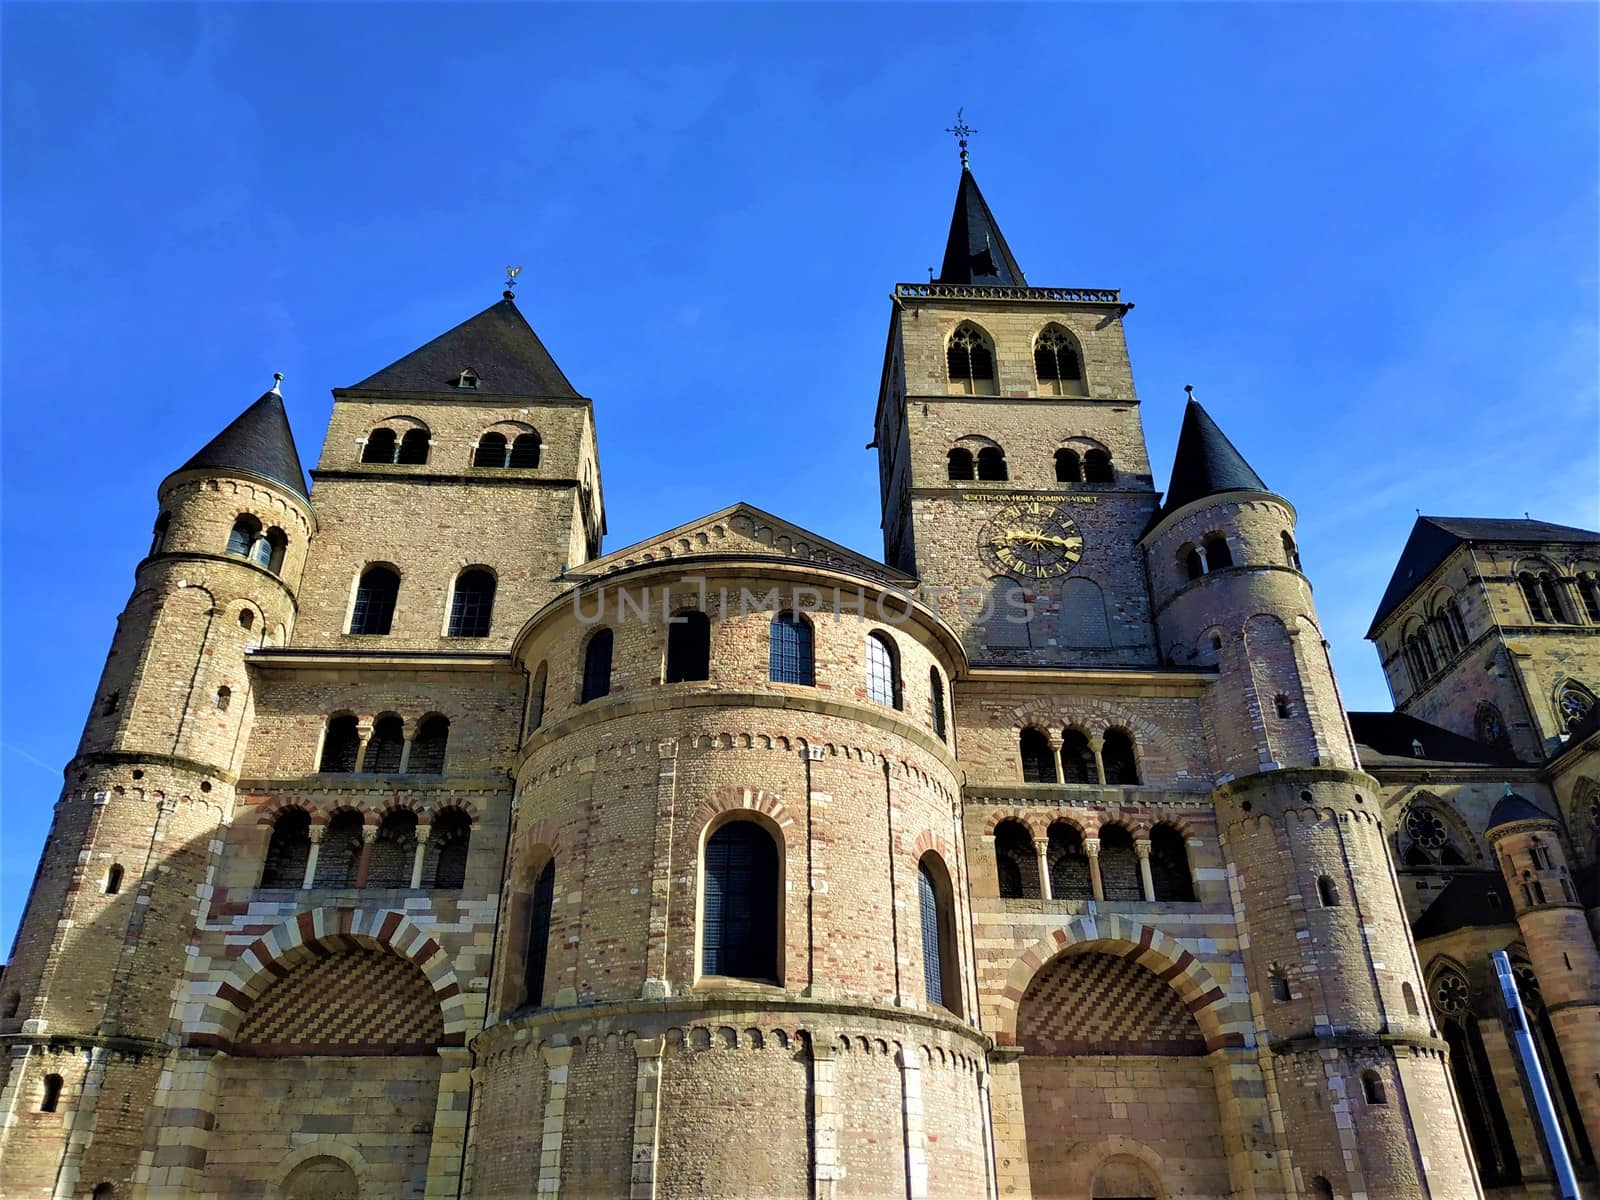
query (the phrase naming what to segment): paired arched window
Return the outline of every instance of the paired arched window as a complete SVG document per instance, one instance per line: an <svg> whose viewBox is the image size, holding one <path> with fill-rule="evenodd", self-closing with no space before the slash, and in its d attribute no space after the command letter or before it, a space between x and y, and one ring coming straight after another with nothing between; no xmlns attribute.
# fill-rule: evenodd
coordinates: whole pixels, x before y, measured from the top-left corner
<svg viewBox="0 0 1600 1200"><path fill-rule="evenodd" d="M318 888L349 888L356 884L358 866L363 846L363 818L361 813L350 809L344 809L334 814L326 827L319 847L313 885Z"/></svg>
<svg viewBox="0 0 1600 1200"><path fill-rule="evenodd" d="M705 843L704 902L702 929L702 974L778 983L780 873L778 847L771 835L755 820L732 820L714 831Z"/></svg>
<svg viewBox="0 0 1600 1200"><path fill-rule="evenodd" d="M595 632L589 639L585 651L579 703L586 703L609 694L611 686L612 655L614 639L612 631L607 627Z"/></svg>
<svg viewBox="0 0 1600 1200"><path fill-rule="evenodd" d="M246 558L257 565L276 573L281 572L287 545L287 535L276 526L264 529L261 522L251 514L242 514L235 520L225 549L228 554Z"/></svg>
<svg viewBox="0 0 1600 1200"><path fill-rule="evenodd" d="M1099 782L1093 751L1087 734L1075 728L1069 728L1064 732L1061 759L1065 774L1064 782L1076 784L1094 784Z"/></svg>
<svg viewBox="0 0 1600 1200"><path fill-rule="evenodd" d="M537 432L522 433L509 440L503 432L488 432L480 436L474 451L472 465L476 467L529 469L539 467L542 451L542 440Z"/></svg>
<svg viewBox="0 0 1600 1200"><path fill-rule="evenodd" d="M508 452L508 444L505 436L497 431L481 435L475 448L472 463L473 467L486 467L497 468L506 466Z"/></svg>
<svg viewBox="0 0 1600 1200"><path fill-rule="evenodd" d="M953 481L969 481L976 478L976 470L974 456L969 449L962 447L951 448L947 455L948 478Z"/></svg>
<svg viewBox="0 0 1600 1200"><path fill-rule="evenodd" d="M357 586L350 624L350 633L356 635L387 635L391 630L401 578L396 571L384 566L372 566L363 573Z"/></svg>
<svg viewBox="0 0 1600 1200"><path fill-rule="evenodd" d="M385 464L394 462L398 445L396 432L389 428L381 427L370 431L363 449L361 459L362 463L380 463Z"/></svg>
<svg viewBox="0 0 1600 1200"><path fill-rule="evenodd" d="M407 768L407 774L443 774L445 764L450 724L448 718L439 714L431 714L421 720L413 740Z"/></svg>
<svg viewBox="0 0 1600 1200"><path fill-rule="evenodd" d="M942 740L948 740L947 733L946 711L943 682L937 667L930 667L929 686L930 718L934 734Z"/></svg>
<svg viewBox="0 0 1600 1200"><path fill-rule="evenodd" d="M1059 396L1087 396L1082 360L1076 339L1062 327L1052 324L1044 329L1035 341L1034 352L1035 371L1041 393Z"/></svg>
<svg viewBox="0 0 1600 1200"><path fill-rule="evenodd" d="M1559 582L1553 571L1546 568L1519 571L1517 579L1532 618L1537 623L1564 623L1568 620Z"/></svg>
<svg viewBox="0 0 1600 1200"><path fill-rule="evenodd" d="M448 630L449 637L487 637L490 631L497 583L492 572L482 567L472 567L462 572L456 579L453 590Z"/></svg>
<svg viewBox="0 0 1600 1200"><path fill-rule="evenodd" d="M438 812L432 820L425 853L422 886L442 890L456 890L465 886L470 847L471 820L467 813L455 806Z"/></svg>
<svg viewBox="0 0 1600 1200"><path fill-rule="evenodd" d="M815 683L814 660L814 632L809 620L798 613L779 612L771 621L769 632L769 677L771 682L811 686Z"/></svg>
<svg viewBox="0 0 1600 1200"><path fill-rule="evenodd" d="M528 731L531 732L541 727L544 717L548 678L548 668L546 662L541 662L535 672L530 687L528 722Z"/></svg>
<svg viewBox="0 0 1600 1200"><path fill-rule="evenodd" d="M954 936L954 917L950 879L943 863L936 854L928 852L918 864L918 884L925 996L929 1003L943 1007L959 1015L961 1010L957 947Z"/></svg>
<svg viewBox="0 0 1600 1200"><path fill-rule="evenodd" d="M885 634L874 632L866 637L866 682L868 699L876 703L899 710L902 706L902 698L897 650L892 640Z"/></svg>
<svg viewBox="0 0 1600 1200"><path fill-rule="evenodd" d="M385 814L381 820L368 859L365 883L367 887L384 889L405 888L410 885L417 847L417 818L415 813L406 809L395 809Z"/></svg>
<svg viewBox="0 0 1600 1200"><path fill-rule="evenodd" d="M1068 448L1060 448L1055 453L1054 458L1056 482L1077 483L1083 481L1083 470L1081 458L1075 450Z"/></svg>
<svg viewBox="0 0 1600 1200"><path fill-rule="evenodd" d="M1104 899L1108 901L1142 901L1144 897L1137 855L1132 835L1127 828L1119 824L1103 825L1099 832L1100 846L1098 860Z"/></svg>
<svg viewBox="0 0 1600 1200"><path fill-rule="evenodd" d="M1111 729L1105 734L1101 751L1101 761L1104 773L1104 783L1108 785L1138 785L1140 780L1133 740L1125 730Z"/></svg>
<svg viewBox="0 0 1600 1200"><path fill-rule="evenodd" d="M513 439L510 446L506 465L511 468L537 468L540 464L542 445L538 433L523 433Z"/></svg>
<svg viewBox="0 0 1600 1200"><path fill-rule="evenodd" d="M536 879L528 901L527 932L523 958L523 978L524 1004L533 1007L542 1007L545 987L548 958L548 948L552 925L555 878L555 866L553 858L543 868Z"/></svg>
<svg viewBox="0 0 1600 1200"><path fill-rule="evenodd" d="M666 683L708 680L709 676L711 645L711 623L708 615L698 610L684 610L673 615L669 624L664 679Z"/></svg>
<svg viewBox="0 0 1600 1200"><path fill-rule="evenodd" d="M995 367L992 343L978 327L969 322L963 322L952 334L947 345L947 374L951 391L969 394L997 394Z"/></svg>
<svg viewBox="0 0 1600 1200"><path fill-rule="evenodd" d="M1078 829L1066 821L1055 821L1049 828L1047 838L1047 859L1051 896L1055 899L1092 899L1092 877L1082 835Z"/></svg>
<svg viewBox="0 0 1600 1200"><path fill-rule="evenodd" d="M1003 449L997 446L984 446L976 454L976 473L979 481L1004 481L1009 478L1007 466Z"/></svg>
<svg viewBox="0 0 1600 1200"><path fill-rule="evenodd" d="M357 719L354 715L344 714L330 718L326 726L318 770L322 773L351 773L357 770L357 758L360 748L360 738Z"/></svg>
<svg viewBox="0 0 1600 1200"><path fill-rule="evenodd" d="M427 463L429 455L430 437L427 429L413 428L407 430L401 437L396 453L395 462L404 465L419 465Z"/></svg>
<svg viewBox="0 0 1600 1200"><path fill-rule="evenodd" d="M297 807L281 811L274 823L268 845L260 884L261 888L299 888L303 885L311 846L309 814Z"/></svg>
<svg viewBox="0 0 1600 1200"><path fill-rule="evenodd" d="M1037 858L1031 834L1025 826L1018 821L1007 819L996 825L994 836L996 865L1000 897L1008 899L1039 898L1041 894Z"/></svg>
<svg viewBox="0 0 1600 1200"><path fill-rule="evenodd" d="M1111 457L1107 451L1098 448L1088 450L1083 458L1084 483L1114 483L1115 477Z"/></svg>
<svg viewBox="0 0 1600 1200"><path fill-rule="evenodd" d="M1177 829L1167 824L1158 824L1151 832L1150 867L1154 901L1191 902L1196 900L1185 839Z"/></svg>
<svg viewBox="0 0 1600 1200"><path fill-rule="evenodd" d="M403 719L399 716L390 712L376 718L367 746L363 764L363 773L392 775L400 772L405 743Z"/></svg>
<svg viewBox="0 0 1600 1200"><path fill-rule="evenodd" d="M1219 534L1207 535L1204 541L1206 569L1208 572L1230 567L1234 565L1231 549L1225 537Z"/></svg>
<svg viewBox="0 0 1600 1200"><path fill-rule="evenodd" d="M1027 727L1021 730L1019 747L1023 780L1027 783L1057 783L1057 776L1054 754L1045 733L1035 727Z"/></svg>

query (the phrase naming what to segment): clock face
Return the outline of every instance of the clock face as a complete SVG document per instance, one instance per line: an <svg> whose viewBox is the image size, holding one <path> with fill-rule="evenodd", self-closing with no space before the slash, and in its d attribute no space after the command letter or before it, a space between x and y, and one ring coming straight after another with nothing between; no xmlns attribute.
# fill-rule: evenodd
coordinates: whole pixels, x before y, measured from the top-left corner
<svg viewBox="0 0 1600 1200"><path fill-rule="evenodd" d="M984 534L982 549L987 560L1002 572L1015 576L1037 579L1049 579L1065 575L1082 557L1084 541L1075 524L1064 508L1046 502L1026 501L1008 506L991 521Z"/></svg>

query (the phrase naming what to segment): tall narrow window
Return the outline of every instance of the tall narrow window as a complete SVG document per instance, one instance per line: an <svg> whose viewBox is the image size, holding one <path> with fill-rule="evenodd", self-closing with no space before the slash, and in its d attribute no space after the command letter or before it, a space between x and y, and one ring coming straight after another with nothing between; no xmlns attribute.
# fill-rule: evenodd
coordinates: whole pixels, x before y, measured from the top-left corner
<svg viewBox="0 0 1600 1200"><path fill-rule="evenodd" d="M1276 714L1279 719L1289 719L1292 715L1292 707L1291 703L1286 695L1279 693L1274 698L1274 706Z"/></svg>
<svg viewBox="0 0 1600 1200"><path fill-rule="evenodd" d="M420 465L428 462L430 437L427 429L408 429L401 439L396 455L395 462L407 465Z"/></svg>
<svg viewBox="0 0 1600 1200"><path fill-rule="evenodd" d="M902 700L896 652L892 642L886 635L875 632L866 637L867 673L867 689L868 699L876 703L897 709L901 708Z"/></svg>
<svg viewBox="0 0 1600 1200"><path fill-rule="evenodd" d="M541 871L535 882L530 903L527 940L524 950L524 1003L532 1007L542 1007L553 911L555 876L555 866L552 858Z"/></svg>
<svg viewBox="0 0 1600 1200"><path fill-rule="evenodd" d="M474 453L472 465L476 467L491 467L500 468L506 466L508 454L507 440L502 433L486 433L480 437Z"/></svg>
<svg viewBox="0 0 1600 1200"><path fill-rule="evenodd" d="M362 451L361 462L366 463L390 464L394 462L396 457L396 434L393 429L381 427L370 431Z"/></svg>
<svg viewBox="0 0 1600 1200"><path fill-rule="evenodd" d="M445 764L450 725L448 718L439 714L432 714L421 719L413 739L411 752L407 766L407 774L443 774Z"/></svg>
<svg viewBox="0 0 1600 1200"><path fill-rule="evenodd" d="M275 820L268 845L260 884L261 888L300 888L303 883L310 850L310 817L303 809L291 808L281 812Z"/></svg>
<svg viewBox="0 0 1600 1200"><path fill-rule="evenodd" d="M1034 356L1036 375L1041 393L1060 396L1087 396L1081 360L1074 339L1061 327L1052 325L1042 332L1035 343Z"/></svg>
<svg viewBox="0 0 1600 1200"><path fill-rule="evenodd" d="M1376 1071L1369 1070L1362 1073L1363 1090L1366 1103L1373 1105L1382 1105L1387 1103L1385 1087L1381 1078Z"/></svg>
<svg viewBox="0 0 1600 1200"><path fill-rule="evenodd" d="M443 890L461 889L465 883L470 850L471 820L464 811L456 807L449 807L438 813L432 823L425 856L423 886Z"/></svg>
<svg viewBox="0 0 1600 1200"><path fill-rule="evenodd" d="M1590 622L1600 624L1600 581L1594 572L1588 572L1578 576L1578 585L1585 611Z"/></svg>
<svg viewBox="0 0 1600 1200"><path fill-rule="evenodd" d="M613 635L611 629L599 629L591 636L585 651L579 703L586 703L609 694L611 686Z"/></svg>
<svg viewBox="0 0 1600 1200"><path fill-rule="evenodd" d="M707 680L709 675L711 636L711 624L708 615L695 609L674 614L669 623L664 681L670 683Z"/></svg>
<svg viewBox="0 0 1600 1200"><path fill-rule="evenodd" d="M1532 618L1535 622L1546 623L1553 620L1545 605L1545 601L1537 580L1530 572L1523 572L1518 575L1517 579Z"/></svg>
<svg viewBox="0 0 1600 1200"><path fill-rule="evenodd" d="M1291 989L1287 974L1281 966L1273 966L1269 972L1269 986L1272 999L1276 1002L1288 1002L1291 998Z"/></svg>
<svg viewBox="0 0 1600 1200"><path fill-rule="evenodd" d="M379 716L374 723L372 732L367 745L363 767L364 772L370 774L394 774L399 772L404 746L403 718L391 713Z"/></svg>
<svg viewBox="0 0 1600 1200"><path fill-rule="evenodd" d="M1200 550L1192 545L1187 545L1179 552L1188 579L1193 580L1202 577L1206 572L1206 566L1204 558Z"/></svg>
<svg viewBox="0 0 1600 1200"><path fill-rule="evenodd" d="M365 570L358 585L352 613L350 632L356 635L386 635L390 632L401 579L396 572L386 567L376 566Z"/></svg>
<svg viewBox="0 0 1600 1200"><path fill-rule="evenodd" d="M273 527L257 537L250 548L249 557L259 565L275 573L280 573L283 565L287 543L287 537L281 528Z"/></svg>
<svg viewBox="0 0 1600 1200"><path fill-rule="evenodd" d="M1004 481L1008 479L1008 470L1003 449L996 446L987 446L980 449L976 457L977 479L988 481Z"/></svg>
<svg viewBox="0 0 1600 1200"><path fill-rule="evenodd" d="M974 459L971 451L961 446L950 450L947 455L948 479L955 481L966 481L976 478Z"/></svg>
<svg viewBox="0 0 1600 1200"><path fill-rule="evenodd" d="M963 323L952 335L947 347L947 369L951 390L971 394L996 394L996 389L993 354L988 341L978 329L969 323Z"/></svg>
<svg viewBox="0 0 1600 1200"><path fill-rule="evenodd" d="M511 444L507 465L513 468L536 468L540 465L541 447L540 436L536 433L525 433L517 436Z"/></svg>
<svg viewBox="0 0 1600 1200"><path fill-rule="evenodd" d="M1092 884L1088 861L1081 834L1076 828L1064 821L1056 821L1050 826L1047 837L1047 861L1052 897L1057 900L1088 899L1092 897Z"/></svg>
<svg viewBox="0 0 1600 1200"><path fill-rule="evenodd" d="M1064 732L1061 757L1065 772L1065 782L1075 784L1095 784L1099 782L1092 748L1088 738L1081 730L1069 728Z"/></svg>
<svg viewBox="0 0 1600 1200"><path fill-rule="evenodd" d="M779 612L772 620L769 632L769 677L771 682L814 686L814 636L812 627L806 618L798 614Z"/></svg>
<svg viewBox="0 0 1600 1200"><path fill-rule="evenodd" d="M1302 566L1296 543L1291 534L1286 531L1281 533L1281 538L1286 564L1297 570L1301 570Z"/></svg>
<svg viewBox="0 0 1600 1200"><path fill-rule="evenodd" d="M1543 573L1537 578L1552 622L1565 623L1569 620L1566 613L1566 607L1559 581L1551 573Z"/></svg>
<svg viewBox="0 0 1600 1200"><path fill-rule="evenodd" d="M227 712L231 706L231 689L224 684L217 689L214 699L214 706L217 710Z"/></svg>
<svg viewBox="0 0 1600 1200"><path fill-rule="evenodd" d="M1154 827L1151 833L1150 865L1154 899L1158 901L1194 902L1195 894L1185 840L1180 832L1170 825L1161 824Z"/></svg>
<svg viewBox="0 0 1600 1200"><path fill-rule="evenodd" d="M360 740L357 717L347 714L330 718L326 727L319 767L320 773L347 773L356 771Z"/></svg>
<svg viewBox="0 0 1600 1200"><path fill-rule="evenodd" d="M779 882L777 846L763 827L750 820L734 820L716 831L706 840L702 974L728 976L778 983L778 916Z"/></svg>
<svg viewBox="0 0 1600 1200"><path fill-rule="evenodd" d="M152 542L149 552L150 556L156 554L163 550L171 521L170 513L162 512L158 517L152 532ZM1595 619L1600 620L1600 616Z"/></svg>
<svg viewBox="0 0 1600 1200"><path fill-rule="evenodd" d="M125 869L119 864L112 864L107 873L103 890L104 894L113 895L120 893Z"/></svg>
<svg viewBox="0 0 1600 1200"><path fill-rule="evenodd" d="M1084 481L1091 483L1113 483L1115 478L1111 457L1105 450L1093 449L1086 452L1084 456Z"/></svg>
<svg viewBox="0 0 1600 1200"><path fill-rule="evenodd" d="M547 689L548 670L546 662L541 662L534 675L530 689L528 724L528 732L539 729L543 723Z"/></svg>
<svg viewBox="0 0 1600 1200"><path fill-rule="evenodd" d="M1119 823L1100 827L1100 849L1098 858L1104 898L1108 901L1142 901L1143 892L1136 851L1131 832Z"/></svg>
<svg viewBox="0 0 1600 1200"><path fill-rule="evenodd" d="M262 528L259 520L248 514L242 514L236 520L231 530L226 546L226 553L241 557L248 557L254 543Z"/></svg>
<svg viewBox="0 0 1600 1200"><path fill-rule="evenodd" d="M1128 732L1113 728L1105 734L1100 754L1105 776L1104 782L1109 785L1138 785L1140 781L1133 741Z"/></svg>
<svg viewBox="0 0 1600 1200"><path fill-rule="evenodd" d="M1329 876L1324 875L1319 878L1317 883L1319 900L1322 907L1335 907L1341 904L1337 886L1334 880Z"/></svg>
<svg viewBox="0 0 1600 1200"><path fill-rule="evenodd" d="M475 567L462 572L455 581L448 631L449 637L487 637L490 631L496 588L496 578L487 568Z"/></svg>
<svg viewBox="0 0 1600 1200"><path fill-rule="evenodd" d="M42 1113L53 1113L57 1111L63 1084L63 1076L52 1073L44 1076L41 1098L38 1111Z"/></svg>
<svg viewBox="0 0 1600 1200"><path fill-rule="evenodd" d="M1208 572L1232 566L1234 565L1232 553L1226 538L1220 535L1215 535L1205 539L1205 548L1206 568Z"/></svg>
<svg viewBox="0 0 1600 1200"><path fill-rule="evenodd" d="M1026 826L1015 820L1007 819L995 827L994 840L999 891L1000 897L1008 899L1037 899L1041 896L1037 857L1031 834Z"/></svg>
<svg viewBox="0 0 1600 1200"><path fill-rule="evenodd" d="M937 668L930 668L929 689L931 723L935 734L942 740L947 740L946 712L943 681Z"/></svg>
<svg viewBox="0 0 1600 1200"><path fill-rule="evenodd" d="M1024 783L1057 783L1054 755L1046 734L1034 727L1025 727L1020 734L1020 758Z"/></svg>
<svg viewBox="0 0 1600 1200"><path fill-rule="evenodd" d="M1056 481L1075 483L1083 481L1082 463L1077 452L1069 448L1057 449L1054 456Z"/></svg>
<svg viewBox="0 0 1600 1200"><path fill-rule="evenodd" d="M951 911L951 890L948 874L938 856L930 852L918 864L918 882L925 993L928 1002L960 1014L959 984L956 967L957 953L953 937L953 915Z"/></svg>

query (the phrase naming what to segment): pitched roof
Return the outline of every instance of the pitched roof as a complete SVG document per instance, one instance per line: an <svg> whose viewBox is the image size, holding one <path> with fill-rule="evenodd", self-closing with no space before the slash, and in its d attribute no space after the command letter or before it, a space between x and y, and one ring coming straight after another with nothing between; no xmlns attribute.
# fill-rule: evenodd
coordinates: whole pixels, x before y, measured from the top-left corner
<svg viewBox="0 0 1600 1200"><path fill-rule="evenodd" d="M1191 396L1187 403L1178 441L1169 488L1162 509L1163 516L1201 498L1233 491L1269 491L1266 485L1199 402Z"/></svg>
<svg viewBox="0 0 1600 1200"><path fill-rule="evenodd" d="M434 392L455 390L462 371L470 368L479 378L477 390L487 393L544 398L579 396L509 296L437 337L354 386L359 389L398 392Z"/></svg>
<svg viewBox="0 0 1600 1200"><path fill-rule="evenodd" d="M281 396L276 390L268 390L180 467L179 471L202 469L247 471L287 488L302 498L309 499L300 462Z"/></svg>
<svg viewBox="0 0 1600 1200"><path fill-rule="evenodd" d="M1450 731L1410 715L1394 712L1352 712L1347 715L1365 767L1417 765L1433 763L1474 764L1489 766L1519 766L1509 752ZM1413 743L1421 743L1423 755L1415 753Z"/></svg>
<svg viewBox="0 0 1600 1200"><path fill-rule="evenodd" d="M1025 276L1009 248L969 168L963 166L948 239L938 282L942 284L972 284L1026 286Z"/></svg>
<svg viewBox="0 0 1600 1200"><path fill-rule="evenodd" d="M1509 519L1418 516L1366 635L1369 640L1375 636L1378 627L1444 559L1460 545L1484 542L1600 542L1600 533L1531 519Z"/></svg>
<svg viewBox="0 0 1600 1200"><path fill-rule="evenodd" d="M1515 924L1514 910L1500 872L1496 870L1458 871L1412 926L1412 937L1418 941L1447 934L1464 927L1490 927Z"/></svg>

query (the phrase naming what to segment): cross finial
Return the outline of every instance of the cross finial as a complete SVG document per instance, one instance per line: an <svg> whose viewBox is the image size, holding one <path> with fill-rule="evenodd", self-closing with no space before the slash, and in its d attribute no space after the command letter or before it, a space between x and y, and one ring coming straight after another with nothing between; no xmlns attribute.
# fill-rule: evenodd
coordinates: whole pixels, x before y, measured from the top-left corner
<svg viewBox="0 0 1600 1200"><path fill-rule="evenodd" d="M957 121L953 126L947 127L946 132L951 134L957 138L963 170L970 170L970 165L968 151L968 138L977 131L966 124L963 117L964 107L958 108Z"/></svg>
<svg viewBox="0 0 1600 1200"><path fill-rule="evenodd" d="M508 300L514 299L514 289L516 285L518 276L524 268L520 265L512 266L508 265L505 269L507 274L505 290L502 295Z"/></svg>
<svg viewBox="0 0 1600 1200"><path fill-rule="evenodd" d="M274 383L271 389L271 393L281 395L281 382L285 376L280 372L274 372Z"/></svg>

